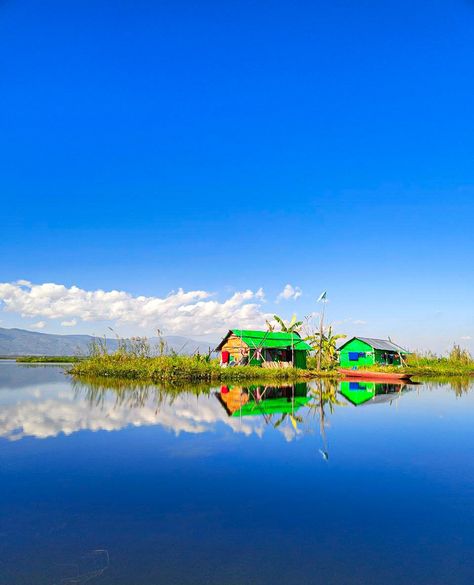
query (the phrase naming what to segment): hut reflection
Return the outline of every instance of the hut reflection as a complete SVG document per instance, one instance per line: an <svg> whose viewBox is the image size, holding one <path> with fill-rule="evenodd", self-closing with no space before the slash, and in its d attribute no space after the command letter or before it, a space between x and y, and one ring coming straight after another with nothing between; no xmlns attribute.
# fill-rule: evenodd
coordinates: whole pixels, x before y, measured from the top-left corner
<svg viewBox="0 0 474 585"><path fill-rule="evenodd" d="M251 416L263 416L268 423L274 415L294 415L298 410L309 402L308 387L307 383L297 383L292 385L278 386L252 385L244 387L223 385L216 395L230 417Z"/></svg>
<svg viewBox="0 0 474 585"><path fill-rule="evenodd" d="M359 406L369 404L382 403L386 402L390 403L394 400L399 398L403 394L407 392L410 388L407 384L390 382L388 383L381 383L369 381L341 381L339 389L339 393L350 403L355 406Z"/></svg>

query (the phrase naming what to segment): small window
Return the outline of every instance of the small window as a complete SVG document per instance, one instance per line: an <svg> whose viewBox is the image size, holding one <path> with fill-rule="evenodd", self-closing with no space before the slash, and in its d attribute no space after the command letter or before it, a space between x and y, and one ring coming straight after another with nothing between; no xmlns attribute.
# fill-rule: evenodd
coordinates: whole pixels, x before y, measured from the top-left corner
<svg viewBox="0 0 474 585"><path fill-rule="evenodd" d="M349 361L358 361L359 357L359 352L349 352Z"/></svg>

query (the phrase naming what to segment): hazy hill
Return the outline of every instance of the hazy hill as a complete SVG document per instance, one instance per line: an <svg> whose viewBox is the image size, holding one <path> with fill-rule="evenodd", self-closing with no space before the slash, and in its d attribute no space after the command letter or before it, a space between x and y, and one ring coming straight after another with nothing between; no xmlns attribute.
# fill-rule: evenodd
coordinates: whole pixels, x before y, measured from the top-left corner
<svg viewBox="0 0 474 585"><path fill-rule="evenodd" d="M84 355L88 353L89 345L94 338L88 335L59 335L36 332L20 329L10 329L0 328L0 356L31 355ZM198 341L182 336L164 336L165 340L169 349L182 353L193 354L197 349L202 353L207 353L209 346L216 347L214 343ZM117 347L117 340L111 339L106 342L111 351ZM151 338L149 343L156 344L157 338Z"/></svg>

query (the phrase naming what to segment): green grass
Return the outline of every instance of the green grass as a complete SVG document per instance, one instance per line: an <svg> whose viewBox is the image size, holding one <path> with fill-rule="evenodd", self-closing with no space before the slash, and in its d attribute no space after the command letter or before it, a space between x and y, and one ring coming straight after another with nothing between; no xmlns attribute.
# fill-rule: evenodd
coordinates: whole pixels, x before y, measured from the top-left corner
<svg viewBox="0 0 474 585"><path fill-rule="evenodd" d="M70 373L76 376L98 379L110 378L133 381L154 382L181 382L185 381L200 382L236 382L250 380L296 381L318 377L338 377L338 372L333 369L319 372L313 369L303 370L291 368L279 369L268 369L255 366L245 366L226 368L221 368L217 360L210 360L202 356L170 356L142 357L124 354L120 353L94 356L78 361L70 368ZM406 367L386 366L368 366L363 369L385 372L405 372L418 377L444 376L474 376L474 362L464 362L443 358L424 357L412 356Z"/></svg>
<svg viewBox="0 0 474 585"><path fill-rule="evenodd" d="M408 361L406 369L415 375L432 376L470 376L474 375L474 360L465 360L467 361L453 359L449 357L433 357L412 355Z"/></svg>
<svg viewBox="0 0 474 585"><path fill-rule="evenodd" d="M182 380L205 381L236 381L257 378L285 380L290 380L298 378L298 371L294 369L283 369L273 370L250 366L246 366L227 368L221 368L217 360L208 360L200 356L173 356L139 357L118 353L95 356L91 357L74 365L70 371L75 375L97 377L107 377L131 380L154 381L178 381Z"/></svg>
<svg viewBox="0 0 474 585"><path fill-rule="evenodd" d="M107 378L151 382L174 381L215 382L235 382L247 380L259 380L292 381L313 378L317 373L311 370L304 370L292 368L268 369L255 366L240 366L225 368L220 367L218 360L209 359L205 356L160 356L152 357L131 355L120 351L116 353L95 355L78 362L70 369L70 373L76 376L92 378ZM333 371L319 373L329 378L337 376L337 372Z"/></svg>
<svg viewBox="0 0 474 585"><path fill-rule="evenodd" d="M274 381L294 381L315 378L339 378L336 365L332 362L331 366L321 371L315 370L316 362L314 357L308 357L308 370L289 368L264 368L256 366L242 366L221 368L217 359L210 359L209 355L186 356L173 354L154 356L146 338L133 338L129 340L119 340L119 349L113 353L109 353L105 339L95 340L91 346L89 357L83 358L62 356L38 358L32 357L17 360L29 363L67 362L73 360L75 363L69 371L73 375L97 380L112 379L124 381L181 383L186 381L195 383L214 382L232 383L251 380ZM469 376L474 375L474 360L468 351L454 345L448 357L439 357L433 354L410 354L406 366L368 366L363 369L385 372L404 372L416 377L426 377Z"/></svg>
<svg viewBox="0 0 474 585"><path fill-rule="evenodd" d="M448 357L439 357L432 354L411 354L408 358L408 363L404 366L382 366L380 365L366 366L360 369L391 373L389 372L405 372L415 376L436 376L440 377L463 376L470 376L474 375L474 361L468 352L463 352L459 353L455 347Z"/></svg>
<svg viewBox="0 0 474 585"><path fill-rule="evenodd" d="M23 363L73 363L78 362L84 358L76 356L22 356L16 358L16 362Z"/></svg>

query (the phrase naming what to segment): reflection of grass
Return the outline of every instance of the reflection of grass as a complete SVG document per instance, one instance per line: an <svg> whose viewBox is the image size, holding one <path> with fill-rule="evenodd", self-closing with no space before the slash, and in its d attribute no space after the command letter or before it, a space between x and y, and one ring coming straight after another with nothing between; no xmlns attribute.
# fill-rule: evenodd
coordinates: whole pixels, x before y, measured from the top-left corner
<svg viewBox="0 0 474 585"><path fill-rule="evenodd" d="M82 377L73 381L73 386L77 397L86 400L91 408L102 408L107 401L113 401L116 407L138 409L152 405L157 413L165 406L171 407L180 396L194 396L196 401L199 397L206 397L217 391L216 384L202 382L196 383L191 381L150 383L136 380L126 380L114 378L92 378ZM276 429L287 422L291 424L295 432L313 433L319 429L322 440L320 452L324 459L328 460L329 452L325 433L330 427L330 418L336 409L345 407L346 403L340 400L338 394L340 382L334 378L309 382L306 386L308 390L307 396L310 400L300 410L284 413L265 414L265 392L262 397L263 407L259 413ZM450 389L459 397L474 388L472 378L451 376L446 378L431 378L422 385L413 387L421 390ZM271 382L258 379L235 384L228 383L229 388L236 388L245 393L252 393L258 385L268 389L293 385L287 381ZM400 394L395 392L394 397Z"/></svg>
<svg viewBox="0 0 474 585"><path fill-rule="evenodd" d="M424 387L430 390L447 386L459 397L472 391L473 387L473 381L472 376L455 376L452 375L448 376L434 376L430 377L429 381L424 380Z"/></svg>
<svg viewBox="0 0 474 585"><path fill-rule="evenodd" d="M76 356L22 356L16 358L16 362L23 363L74 363L79 361L83 358Z"/></svg>
<svg viewBox="0 0 474 585"><path fill-rule="evenodd" d="M183 382L179 383L160 382L158 386L145 381L133 380L126 380L118 378L81 376L73 381L73 385L76 392L81 392L85 390L88 400L94 404L99 404L102 398L108 391L112 391L117 398L117 404L121 404L125 402L129 403L133 402L133 406L142 406L151 395L161 396L166 395L193 394L197 396L204 394L208 394L213 386L206 382L196 383Z"/></svg>
<svg viewBox="0 0 474 585"><path fill-rule="evenodd" d="M90 379L81 379L80 383L75 382L74 387L76 394L83 395L91 406L97 407L101 407L104 403L107 397L113 396L115 399L115 405L119 407L133 408L142 408L146 403L151 401L158 410L164 404L172 404L175 398L181 393L198 395L209 392L209 385L192 388L173 389L155 386L148 384L130 382L121 384L115 379L115 384L111 381L107 380L106 384Z"/></svg>
<svg viewBox="0 0 474 585"><path fill-rule="evenodd" d="M116 406L124 406L130 408L140 408L150 401L158 408L163 404L172 405L177 396L190 395L198 397L204 395L209 395L218 389L215 384L203 382L198 383L187 381L177 383L161 382L154 384L147 382L132 380L125 380L117 378L99 378L81 377L73 379L73 387L77 396L83 396L91 406L100 407L104 404L106 397L114 396ZM229 384L230 388L237 387L242 391L253 392L254 387L265 387L266 390L281 387L287 388L295 385L287 381L272 382L270 387L268 380L251 379L237 385ZM266 398L264 396L261 401L265 402Z"/></svg>

